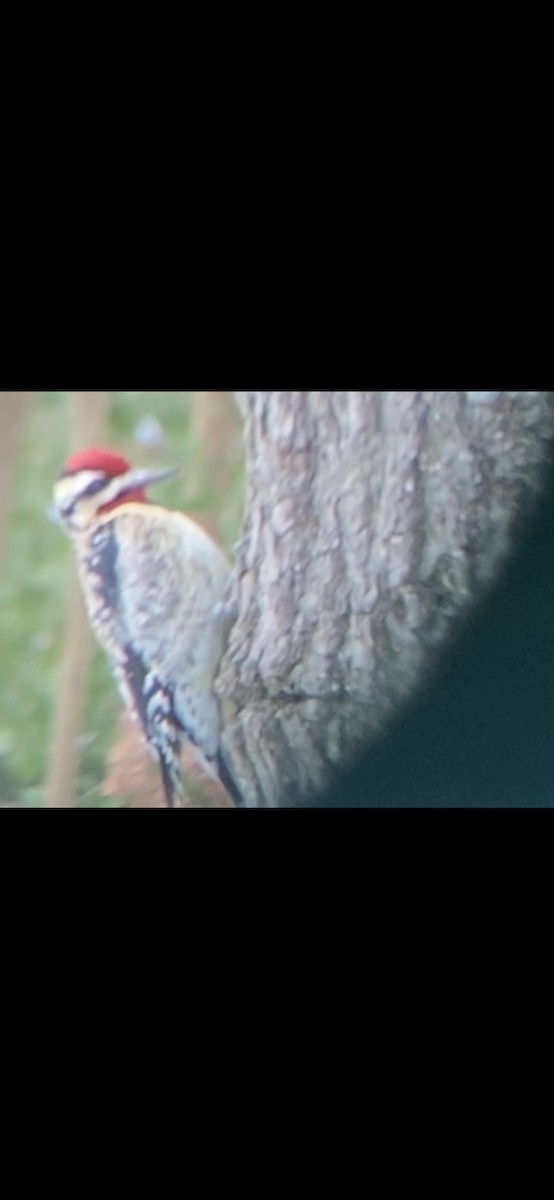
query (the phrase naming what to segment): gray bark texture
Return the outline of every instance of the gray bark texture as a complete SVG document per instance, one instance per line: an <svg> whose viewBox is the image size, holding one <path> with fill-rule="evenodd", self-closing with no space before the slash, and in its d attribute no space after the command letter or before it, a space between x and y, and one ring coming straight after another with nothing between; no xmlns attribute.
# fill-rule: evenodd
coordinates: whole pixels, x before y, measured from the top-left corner
<svg viewBox="0 0 554 1200"><path fill-rule="evenodd" d="M328 785L331 767L347 763L385 728L391 717L429 674L442 647L464 615L497 576L539 494L554 432L554 405L551 393L371 392L256 392L236 394L244 422L247 482L245 526L236 556L239 613L217 683L224 721L223 751L247 805L264 807L306 798Z"/></svg>

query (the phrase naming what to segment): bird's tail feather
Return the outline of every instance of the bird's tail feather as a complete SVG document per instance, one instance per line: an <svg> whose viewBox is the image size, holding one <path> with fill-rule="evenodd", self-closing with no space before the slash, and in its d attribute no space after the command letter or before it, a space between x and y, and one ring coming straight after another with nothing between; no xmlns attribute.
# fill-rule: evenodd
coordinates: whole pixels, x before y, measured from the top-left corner
<svg viewBox="0 0 554 1200"><path fill-rule="evenodd" d="M165 755L159 751L159 760L166 802L169 808L178 806L183 799L183 786L181 773L179 759L171 755Z"/></svg>

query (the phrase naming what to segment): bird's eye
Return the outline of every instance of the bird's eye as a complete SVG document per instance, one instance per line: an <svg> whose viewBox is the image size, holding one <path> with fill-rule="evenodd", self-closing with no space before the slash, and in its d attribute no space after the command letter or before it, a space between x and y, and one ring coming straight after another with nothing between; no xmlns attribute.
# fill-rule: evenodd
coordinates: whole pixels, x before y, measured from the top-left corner
<svg viewBox="0 0 554 1200"><path fill-rule="evenodd" d="M80 495L80 499L92 497L104 489L107 481L105 477L100 478L92 481Z"/></svg>

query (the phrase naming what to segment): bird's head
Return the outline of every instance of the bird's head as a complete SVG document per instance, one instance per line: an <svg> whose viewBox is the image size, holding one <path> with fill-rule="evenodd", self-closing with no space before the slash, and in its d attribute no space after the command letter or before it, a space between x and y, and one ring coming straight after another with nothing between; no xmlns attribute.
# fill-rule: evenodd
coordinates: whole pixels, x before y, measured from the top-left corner
<svg viewBox="0 0 554 1200"><path fill-rule="evenodd" d="M70 530L84 529L98 516L109 512L121 505L131 502L147 503L145 489L179 473L177 468L153 469L133 469L125 458L108 448L91 447L77 452L68 458L62 467L54 488L53 516Z"/></svg>

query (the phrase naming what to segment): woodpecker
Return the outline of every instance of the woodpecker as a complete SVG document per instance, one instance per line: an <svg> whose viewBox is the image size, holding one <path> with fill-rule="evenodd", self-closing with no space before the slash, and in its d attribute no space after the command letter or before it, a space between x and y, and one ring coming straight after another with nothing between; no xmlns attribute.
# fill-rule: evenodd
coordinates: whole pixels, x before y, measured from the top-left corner
<svg viewBox="0 0 554 1200"><path fill-rule="evenodd" d="M65 462L54 486L54 513L71 538L86 607L93 631L106 653L123 700L141 726L149 748L159 762L167 805L174 808L183 798L180 752L184 736L188 738L205 770L222 781L238 804L241 799L219 753L220 719L213 684L234 616L226 599L231 566L213 539L187 515L148 503L145 489L177 474L177 469L132 469L126 459L110 449L93 447L76 452Z"/></svg>

